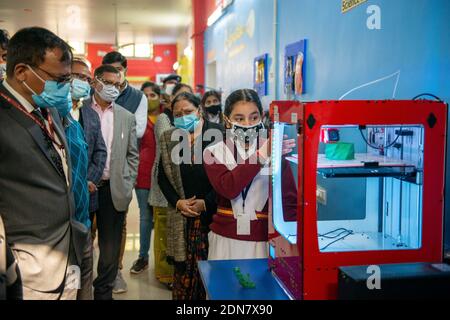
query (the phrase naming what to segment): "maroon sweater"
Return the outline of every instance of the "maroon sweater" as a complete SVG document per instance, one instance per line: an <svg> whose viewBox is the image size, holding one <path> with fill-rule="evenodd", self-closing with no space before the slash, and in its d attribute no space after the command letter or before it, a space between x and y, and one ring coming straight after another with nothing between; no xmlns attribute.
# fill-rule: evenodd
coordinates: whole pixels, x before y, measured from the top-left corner
<svg viewBox="0 0 450 320"><path fill-rule="evenodd" d="M146 130L142 139L140 143L139 150L139 162L137 179L136 184L136 189L147 189L147 190L151 188L151 173L153 165L155 160L156 150L156 143L154 131L154 125L149 118L147 124Z"/></svg>
<svg viewBox="0 0 450 320"><path fill-rule="evenodd" d="M251 164L247 163L239 165L231 171L224 165L219 163L209 164L205 163L204 166L209 179L217 194L217 199L218 211L213 217L213 221L210 228L213 232L221 236L238 240L251 241L268 241L268 222L267 218L268 210L267 202L262 212L257 212L258 219L250 222L251 235L237 235L237 222L232 213L232 208L230 200L234 199L240 195L242 191L246 188L259 172L262 167L258 164ZM213 156L207 149L208 156ZM251 192L246 197L252 197Z"/></svg>
<svg viewBox="0 0 450 320"><path fill-rule="evenodd" d="M251 235L237 235L237 221L233 215L231 200L239 196L255 177L261 169L260 164L251 164L247 162L239 165L231 171L224 165L219 163L209 164L205 163L204 166L210 182L217 194L217 204L218 208L217 213L213 215L213 222L210 226L210 229L219 235L229 238L247 241L268 241L268 201L261 212L256 212L258 220L251 221ZM297 217L297 189L294 176L289 164L284 158L282 161L282 185L283 217L285 221L296 221ZM204 153L206 157L215 157L208 150ZM250 193L246 197L253 197Z"/></svg>

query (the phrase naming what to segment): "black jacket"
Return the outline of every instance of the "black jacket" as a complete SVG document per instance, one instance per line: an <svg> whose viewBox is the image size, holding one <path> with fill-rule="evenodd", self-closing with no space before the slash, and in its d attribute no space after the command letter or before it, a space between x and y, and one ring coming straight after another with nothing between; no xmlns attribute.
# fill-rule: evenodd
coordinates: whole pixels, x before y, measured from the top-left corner
<svg viewBox="0 0 450 320"><path fill-rule="evenodd" d="M186 198L190 198L195 195L199 199L203 199L205 202L207 210L206 214L200 215L203 226L208 226L212 221L212 216L216 211L217 207L216 202L216 194L209 181L203 166L203 165L180 164L181 175L183 180L183 186ZM162 161L159 162L158 179L158 183L162 192L173 208L180 198L165 173ZM205 136L205 132L210 129L215 129L222 132L222 138L223 140L224 129L222 125L209 122L210 121L205 120L202 130L202 135ZM202 142L202 153L209 146L220 141L210 141L203 139Z"/></svg>

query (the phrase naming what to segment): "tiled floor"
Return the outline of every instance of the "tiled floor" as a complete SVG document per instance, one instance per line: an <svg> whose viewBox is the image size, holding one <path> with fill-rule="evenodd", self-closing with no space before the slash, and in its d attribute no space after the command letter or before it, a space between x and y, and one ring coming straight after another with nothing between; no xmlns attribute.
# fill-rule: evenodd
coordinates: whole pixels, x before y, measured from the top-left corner
<svg viewBox="0 0 450 320"><path fill-rule="evenodd" d="M132 275L129 271L134 261L137 259L139 251L139 210L137 204L135 197L130 206L127 218L127 240L124 258L123 262L124 268L122 271L123 277L128 285L128 292L121 294L114 295L114 299L119 300L172 300L172 292L166 289L166 287L158 282L154 276L154 265L153 242L153 234L152 234L150 254L149 269L138 275ZM98 258L98 248L95 244L96 251L93 258ZM96 262L94 269L96 272Z"/></svg>

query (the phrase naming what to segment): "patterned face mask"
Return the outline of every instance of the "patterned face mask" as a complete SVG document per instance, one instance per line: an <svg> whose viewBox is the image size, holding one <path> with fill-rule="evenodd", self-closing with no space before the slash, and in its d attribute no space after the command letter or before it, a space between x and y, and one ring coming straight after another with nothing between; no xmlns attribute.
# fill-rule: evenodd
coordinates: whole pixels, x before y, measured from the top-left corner
<svg viewBox="0 0 450 320"><path fill-rule="evenodd" d="M264 129L266 129L261 121L255 125L249 126L245 126L234 123L231 123L232 127L231 131L234 136L240 141L246 143L252 143L258 138L259 132L260 131Z"/></svg>

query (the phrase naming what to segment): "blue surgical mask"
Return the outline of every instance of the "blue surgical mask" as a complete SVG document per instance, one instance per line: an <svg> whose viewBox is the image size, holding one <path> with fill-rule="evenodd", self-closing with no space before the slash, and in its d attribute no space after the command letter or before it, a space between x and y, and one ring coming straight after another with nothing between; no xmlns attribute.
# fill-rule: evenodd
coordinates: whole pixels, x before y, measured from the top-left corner
<svg viewBox="0 0 450 320"><path fill-rule="evenodd" d="M194 113L187 115L177 118L174 119L174 124L176 128L183 129L191 133L195 132L194 131L197 127L200 121L199 117Z"/></svg>
<svg viewBox="0 0 450 320"><path fill-rule="evenodd" d="M36 105L40 108L52 108L56 109L63 118L69 113L72 105L70 90L70 83L59 83L53 80L43 80L29 65L28 67L36 76L39 79L45 84L44 91L40 94L38 94L32 89L27 85L25 81L23 83L33 95L32 94L32 98Z"/></svg>
<svg viewBox="0 0 450 320"><path fill-rule="evenodd" d="M86 81L81 80L76 78L72 81L71 86L71 94L73 99L77 101L90 95L91 88L90 84Z"/></svg>

